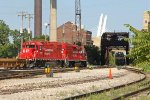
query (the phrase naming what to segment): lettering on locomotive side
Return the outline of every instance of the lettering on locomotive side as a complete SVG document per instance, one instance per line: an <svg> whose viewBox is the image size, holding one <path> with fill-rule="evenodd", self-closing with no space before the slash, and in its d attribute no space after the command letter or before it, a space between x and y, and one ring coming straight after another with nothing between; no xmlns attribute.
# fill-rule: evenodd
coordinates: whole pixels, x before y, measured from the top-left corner
<svg viewBox="0 0 150 100"><path fill-rule="evenodd" d="M53 53L53 49L46 49L45 51L45 55L50 55L51 53L52 51Z"/></svg>
<svg viewBox="0 0 150 100"><path fill-rule="evenodd" d="M46 49L45 52L53 52L53 49Z"/></svg>
<svg viewBox="0 0 150 100"><path fill-rule="evenodd" d="M35 45L35 43L34 43L30 43L28 44Z"/></svg>
<svg viewBox="0 0 150 100"><path fill-rule="evenodd" d="M44 52L40 52L41 56L43 53Z"/></svg>
<svg viewBox="0 0 150 100"><path fill-rule="evenodd" d="M78 53L78 51L73 51L74 54Z"/></svg>

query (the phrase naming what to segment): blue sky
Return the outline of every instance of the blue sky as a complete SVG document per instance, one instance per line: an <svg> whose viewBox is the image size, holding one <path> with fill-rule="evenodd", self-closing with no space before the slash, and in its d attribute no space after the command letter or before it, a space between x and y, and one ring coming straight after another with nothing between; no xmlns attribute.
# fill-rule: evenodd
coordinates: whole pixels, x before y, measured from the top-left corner
<svg viewBox="0 0 150 100"><path fill-rule="evenodd" d="M92 31L94 36L96 34L97 28L99 22L99 18L101 14L102 13L108 15L107 28L109 31L128 31L128 29L123 26L123 25L127 23L130 24L139 29L141 29L143 24L143 15L144 11L150 10L150 0L81 0L82 16L82 23L85 27L85 29ZM21 21L20 17L17 16L17 13L23 11L25 11L33 14L34 12L34 0L0 0L0 19L5 21L9 26L10 28L15 29L20 29ZM74 7L74 0L57 0L58 4L58 26L66 22L67 21L72 21L74 22L75 15L74 12L75 12ZM44 23L48 23L49 21L49 12L50 0L43 0L43 33L44 31ZM26 28L28 27L27 25L27 21L26 19L24 23ZM35 20L32 20L32 31L34 28L33 29L34 21Z"/></svg>

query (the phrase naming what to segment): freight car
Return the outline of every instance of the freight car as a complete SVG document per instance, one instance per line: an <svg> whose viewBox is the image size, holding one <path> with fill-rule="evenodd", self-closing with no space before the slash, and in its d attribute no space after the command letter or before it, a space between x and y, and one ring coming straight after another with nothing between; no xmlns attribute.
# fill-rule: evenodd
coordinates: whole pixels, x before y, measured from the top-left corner
<svg viewBox="0 0 150 100"><path fill-rule="evenodd" d="M25 60L26 62L25 66L28 67L38 67L45 66L47 63L51 65L63 67L67 66L70 67L74 67L76 62L77 63L78 63L80 67L85 67L87 66L86 61L86 53L84 47L71 44L65 43L56 42L36 41L28 41L23 43L21 52L19 53L18 58L20 60Z"/></svg>

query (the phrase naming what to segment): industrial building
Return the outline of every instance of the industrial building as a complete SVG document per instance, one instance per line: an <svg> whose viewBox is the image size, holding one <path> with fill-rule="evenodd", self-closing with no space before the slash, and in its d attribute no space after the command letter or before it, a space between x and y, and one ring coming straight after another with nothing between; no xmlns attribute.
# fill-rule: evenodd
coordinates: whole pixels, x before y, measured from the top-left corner
<svg viewBox="0 0 150 100"><path fill-rule="evenodd" d="M78 31L76 31L76 25L73 23L69 21L67 22L66 23L62 25L57 28L57 41L60 42L65 42L73 44L77 42L78 36ZM85 30L82 26L81 30L82 42L83 45L91 45L92 43L92 32L90 31Z"/></svg>

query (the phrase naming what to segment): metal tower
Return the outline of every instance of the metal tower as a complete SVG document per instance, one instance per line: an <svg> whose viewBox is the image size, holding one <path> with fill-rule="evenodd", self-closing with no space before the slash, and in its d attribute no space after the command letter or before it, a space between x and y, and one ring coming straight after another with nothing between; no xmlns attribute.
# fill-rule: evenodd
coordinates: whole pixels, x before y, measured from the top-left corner
<svg viewBox="0 0 150 100"><path fill-rule="evenodd" d="M76 44L78 42L80 42L82 45L82 41L81 28L81 5L80 0L75 0L75 20L76 30L78 31L77 36Z"/></svg>

